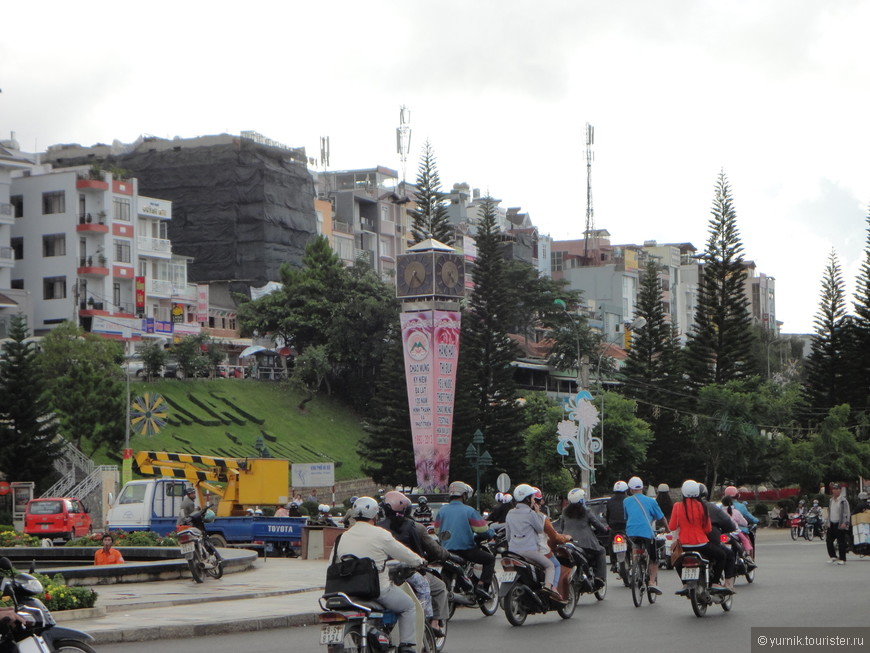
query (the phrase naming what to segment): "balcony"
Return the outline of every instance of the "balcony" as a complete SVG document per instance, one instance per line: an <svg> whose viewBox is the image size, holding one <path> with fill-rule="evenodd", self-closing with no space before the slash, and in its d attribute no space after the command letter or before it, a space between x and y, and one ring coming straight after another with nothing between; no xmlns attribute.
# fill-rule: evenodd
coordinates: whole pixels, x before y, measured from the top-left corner
<svg viewBox="0 0 870 653"><path fill-rule="evenodd" d="M14 266L15 256L14 249L11 247L0 247L0 266L5 267L10 267Z"/></svg>
<svg viewBox="0 0 870 653"><path fill-rule="evenodd" d="M14 212L12 204L0 202L0 224L12 224L14 221Z"/></svg>
<svg viewBox="0 0 870 653"><path fill-rule="evenodd" d="M106 266L106 261L104 256L99 256L95 261L93 256L79 258L79 265L77 269L77 274L80 276L88 276L103 277L108 276L109 270Z"/></svg>
<svg viewBox="0 0 870 653"><path fill-rule="evenodd" d="M109 184L103 180L80 178L76 182L76 186L77 190L107 191L109 188Z"/></svg>
<svg viewBox="0 0 870 653"><path fill-rule="evenodd" d="M106 221L106 217L105 213L101 211L96 215L89 213L79 214L79 223L76 227L76 232L108 233L109 229L105 223Z"/></svg>
<svg viewBox="0 0 870 653"><path fill-rule="evenodd" d="M150 256L154 256L162 258L171 258L171 241L167 239L162 239L146 237L137 238L138 251L140 255Z"/></svg>
<svg viewBox="0 0 870 653"><path fill-rule="evenodd" d="M354 233L350 224L346 222L344 222L337 220L333 220L333 231L336 231L344 233L350 234Z"/></svg>

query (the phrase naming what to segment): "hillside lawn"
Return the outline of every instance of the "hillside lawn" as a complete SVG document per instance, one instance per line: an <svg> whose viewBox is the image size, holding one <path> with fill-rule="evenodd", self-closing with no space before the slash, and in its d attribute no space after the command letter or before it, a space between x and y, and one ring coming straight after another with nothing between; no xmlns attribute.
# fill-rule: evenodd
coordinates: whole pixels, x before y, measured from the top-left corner
<svg viewBox="0 0 870 653"><path fill-rule="evenodd" d="M267 448L272 457L288 459L291 463L336 462L336 481L363 478L356 446L364 433L359 416L336 398L320 395L306 404L305 413L297 409L301 396L282 383L244 379L190 380L171 380L151 382L130 382L131 403L146 392L161 394L168 404L167 424L156 435L149 437L131 432L131 447L133 451L148 450L230 457L258 457L257 440ZM97 463L120 464L121 453L99 451L95 457Z"/></svg>

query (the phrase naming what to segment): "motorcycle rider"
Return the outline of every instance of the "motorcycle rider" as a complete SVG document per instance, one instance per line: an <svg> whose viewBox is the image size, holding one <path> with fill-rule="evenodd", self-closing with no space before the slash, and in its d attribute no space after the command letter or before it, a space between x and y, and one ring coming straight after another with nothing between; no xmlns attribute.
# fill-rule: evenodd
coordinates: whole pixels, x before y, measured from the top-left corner
<svg viewBox="0 0 870 653"><path fill-rule="evenodd" d="M643 494L644 485L640 477L634 476L628 481L629 495L624 501L624 511L626 518L626 536L637 544L641 544L646 550L649 556L648 568L649 578L648 591L657 594L663 594L657 586L657 574L658 568L656 546L656 536L654 522L660 519L664 519L664 515L656 500Z"/></svg>
<svg viewBox="0 0 870 653"><path fill-rule="evenodd" d="M672 509L673 503L670 496L670 487L664 483L658 485L655 498L664 515L666 520L669 519Z"/></svg>
<svg viewBox="0 0 870 653"><path fill-rule="evenodd" d="M188 486L185 492L185 496L181 503L180 510L177 520L176 525L177 526L181 525L184 520L197 510L196 499L197 492L195 486Z"/></svg>
<svg viewBox="0 0 870 653"><path fill-rule="evenodd" d="M722 507L738 528L737 533L743 548L747 556L752 557L753 553L753 549L752 544L748 535L749 530L748 523L745 518L735 507L733 498L725 495L722 500ZM758 565L750 563L753 569Z"/></svg>
<svg viewBox="0 0 870 653"><path fill-rule="evenodd" d="M708 500L708 490L704 483L699 483L699 500L706 505L711 522L712 528L708 535L710 544L726 553L724 569L724 586L734 594L734 583L736 559L736 551L732 548L724 546L721 542L721 534L736 531L738 527L731 518L718 506Z"/></svg>
<svg viewBox="0 0 870 653"><path fill-rule="evenodd" d="M370 497L360 497L353 505L350 511L356 521L352 527L342 534L336 543L336 554L338 560L344 555L372 558L381 571L379 576L380 594L377 601L389 610L397 613L400 636L399 653L412 653L416 652L415 603L405 592L391 583L385 563L387 559L391 558L412 566L419 566L425 563L424 559L396 540L389 530L376 526L374 522L379 513L378 501Z"/></svg>
<svg viewBox="0 0 870 653"><path fill-rule="evenodd" d="M516 505L508 514L505 521L506 537L509 551L518 554L540 566L544 571L544 591L557 601L563 601L554 584L555 568L553 562L539 549L539 536L544 533L544 523L539 514L534 511L532 505L536 489L526 484L519 484L514 491Z"/></svg>
<svg viewBox="0 0 870 653"><path fill-rule="evenodd" d="M386 518L377 524L390 531L397 540L415 553L429 560L424 543L424 539L434 542L425 531L421 534L415 522L410 516L412 504L407 496L397 491L386 492L384 499ZM444 636L443 621L448 618L448 595L445 583L433 574L421 574L419 572L412 575L407 581L414 590L423 606L425 615L429 620L436 637ZM439 556L433 559L444 559Z"/></svg>
<svg viewBox="0 0 870 653"><path fill-rule="evenodd" d="M812 505L807 512L807 525L814 529L814 533L821 536L823 521L823 512L818 499L813 499Z"/></svg>
<svg viewBox="0 0 870 653"><path fill-rule="evenodd" d="M6 635L12 632L13 628L26 623L24 618L17 614L14 607L0 607L0 653L17 653L19 649L14 641L3 641Z"/></svg>
<svg viewBox="0 0 870 653"><path fill-rule="evenodd" d="M465 503L473 494L473 490L466 482L454 481L448 487L450 502L439 509L434 526L443 546L449 551L473 563L482 565L481 580L474 590L477 595L486 600L492 599L490 588L495 566L495 556L477 547L475 541L475 534L493 536L489 525L475 509Z"/></svg>
<svg viewBox="0 0 870 653"><path fill-rule="evenodd" d="M625 533L626 522L623 504L626 497L628 486L625 481L619 480L613 485L613 493L611 497L605 505L604 516L611 533ZM611 550L611 570L616 572L616 556Z"/></svg>
<svg viewBox="0 0 870 653"><path fill-rule="evenodd" d="M707 535L712 529L710 518L704 503L700 499L700 484L693 480L687 480L682 484L681 491L684 500L674 504L668 526L671 531L677 531L677 537L684 550L695 550L711 561L710 580L712 592L731 592L727 588L720 584L725 564L726 555L723 547L713 545ZM682 557L674 564L678 575L682 579ZM676 591L676 595L686 595L688 588L684 582L682 589Z"/></svg>
<svg viewBox="0 0 870 653"><path fill-rule="evenodd" d="M413 519L419 522L428 523L432 521L432 512L428 505L428 499L424 496L419 496L417 506L413 513Z"/></svg>
<svg viewBox="0 0 870 653"><path fill-rule="evenodd" d="M507 514L513 507L513 496L509 493L502 493L498 492L495 496L497 503L488 517L490 523L504 523Z"/></svg>
<svg viewBox="0 0 870 653"><path fill-rule="evenodd" d="M591 564L595 578L595 590L602 588L606 581L606 549L599 543L596 533L603 534L608 533L608 527L586 508L586 492L581 488L573 488L567 495L568 503L559 519L553 524L557 531L571 536L576 546L582 550Z"/></svg>
<svg viewBox="0 0 870 653"><path fill-rule="evenodd" d="M330 515L330 506L326 504L319 504L318 509L318 513L311 521L311 525L337 527L338 525L332 518Z"/></svg>

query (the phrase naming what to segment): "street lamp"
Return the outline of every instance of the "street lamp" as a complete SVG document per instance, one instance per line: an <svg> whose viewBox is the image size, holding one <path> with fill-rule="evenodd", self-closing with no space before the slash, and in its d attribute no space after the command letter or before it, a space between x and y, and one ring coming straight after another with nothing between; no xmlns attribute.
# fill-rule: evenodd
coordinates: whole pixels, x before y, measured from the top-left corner
<svg viewBox="0 0 870 653"><path fill-rule="evenodd" d="M484 439L483 434L478 428L474 433L472 440L465 452L465 456L471 465L475 467L476 473L476 484L475 493L477 510L480 511L480 478L481 468L486 468L492 466L493 460L488 451L483 450Z"/></svg>

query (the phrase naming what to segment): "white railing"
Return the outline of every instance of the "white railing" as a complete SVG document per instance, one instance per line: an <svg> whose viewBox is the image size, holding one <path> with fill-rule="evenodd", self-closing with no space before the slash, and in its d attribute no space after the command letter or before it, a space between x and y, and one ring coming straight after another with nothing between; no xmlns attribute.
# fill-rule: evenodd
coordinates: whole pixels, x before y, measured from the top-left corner
<svg viewBox="0 0 870 653"><path fill-rule="evenodd" d="M82 499L87 496L96 489L102 485L102 474L105 472L118 472L117 465L101 465L94 468L90 475L72 488L70 496Z"/></svg>
<svg viewBox="0 0 870 653"><path fill-rule="evenodd" d="M167 239L162 239L147 237L138 237L137 242L140 253L149 252L155 252L167 254L171 254L171 241Z"/></svg>
<svg viewBox="0 0 870 653"><path fill-rule="evenodd" d="M94 466L92 460L66 439L62 439L63 446L59 457L54 460L54 468L61 474L61 478L52 486L41 495L44 497L69 496L69 492L76 486L78 478L83 476L87 477L93 472Z"/></svg>

